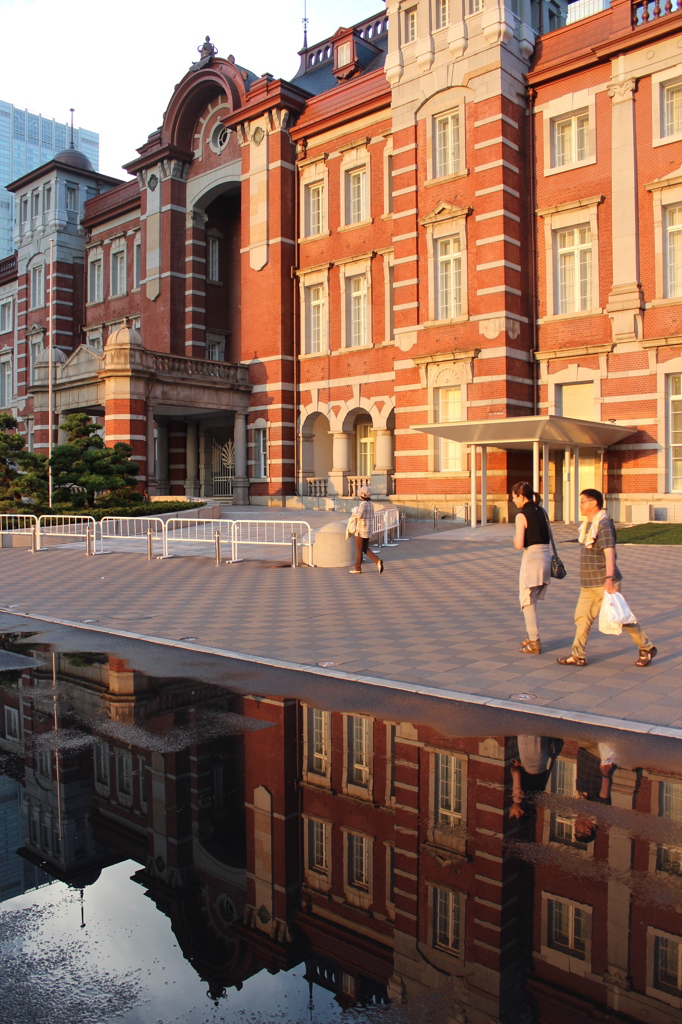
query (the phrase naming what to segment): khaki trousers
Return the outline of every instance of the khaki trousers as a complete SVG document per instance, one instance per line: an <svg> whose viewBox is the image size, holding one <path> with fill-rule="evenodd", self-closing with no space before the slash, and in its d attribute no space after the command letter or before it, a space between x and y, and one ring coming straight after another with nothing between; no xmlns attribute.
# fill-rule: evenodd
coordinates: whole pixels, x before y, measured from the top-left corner
<svg viewBox="0 0 682 1024"><path fill-rule="evenodd" d="M576 630L572 648L572 656L582 658L586 658L586 645L592 624L599 614L603 598L604 590L603 586L596 587L582 587L575 610L574 618ZM623 625L623 630L627 632L635 645L640 649L651 649L652 645L638 623ZM620 592L620 584L616 583L614 588Z"/></svg>

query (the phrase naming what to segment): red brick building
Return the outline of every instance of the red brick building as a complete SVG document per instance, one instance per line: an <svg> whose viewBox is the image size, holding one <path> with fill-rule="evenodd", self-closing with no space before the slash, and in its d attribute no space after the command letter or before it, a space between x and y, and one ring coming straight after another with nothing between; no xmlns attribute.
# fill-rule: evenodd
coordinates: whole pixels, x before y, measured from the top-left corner
<svg viewBox="0 0 682 1024"><path fill-rule="evenodd" d="M580 487L600 486L616 519L676 518L682 507L682 365L678 326L682 296L682 70L677 59L682 13L626 0L592 14L581 0L565 11L550 4L441 0L389 1L386 10L301 52L301 68L290 82L255 75L208 51L177 85L160 127L125 168L136 177L117 185L68 152L12 185L19 206L17 256L0 263L0 405L13 411L39 451L47 447L47 327L54 327L56 416L81 408L103 419L106 439L131 441L144 491L294 503L353 496L362 481L399 504L481 505L488 515L506 517L509 486L520 477L532 477L555 518L574 521ZM51 239L55 272L53 303L49 250Z"/></svg>

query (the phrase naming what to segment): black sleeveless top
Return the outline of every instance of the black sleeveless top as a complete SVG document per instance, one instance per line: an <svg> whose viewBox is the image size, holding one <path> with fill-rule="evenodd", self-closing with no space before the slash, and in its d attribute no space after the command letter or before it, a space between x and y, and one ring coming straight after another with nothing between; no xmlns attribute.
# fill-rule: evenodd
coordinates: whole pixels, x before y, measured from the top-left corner
<svg viewBox="0 0 682 1024"><path fill-rule="evenodd" d="M539 544L550 544L549 530L544 510L533 502L527 501L517 513L525 516L527 524L524 537L524 548Z"/></svg>

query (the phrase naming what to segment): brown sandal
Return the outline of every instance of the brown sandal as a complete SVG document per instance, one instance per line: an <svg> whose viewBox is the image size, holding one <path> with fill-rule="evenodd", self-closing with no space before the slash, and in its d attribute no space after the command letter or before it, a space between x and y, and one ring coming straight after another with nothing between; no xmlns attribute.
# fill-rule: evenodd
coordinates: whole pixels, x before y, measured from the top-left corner
<svg viewBox="0 0 682 1024"><path fill-rule="evenodd" d="M536 642L527 638L519 649L519 652L535 655L541 654L541 643L539 639Z"/></svg>
<svg viewBox="0 0 682 1024"><path fill-rule="evenodd" d="M588 664L587 659L578 657L571 655L569 656L559 657L557 660L558 663L562 665L572 665L582 667Z"/></svg>
<svg viewBox="0 0 682 1024"><path fill-rule="evenodd" d="M639 658L635 663L636 666L641 667L647 667L658 653L656 646L653 646L648 649L640 649L639 654Z"/></svg>

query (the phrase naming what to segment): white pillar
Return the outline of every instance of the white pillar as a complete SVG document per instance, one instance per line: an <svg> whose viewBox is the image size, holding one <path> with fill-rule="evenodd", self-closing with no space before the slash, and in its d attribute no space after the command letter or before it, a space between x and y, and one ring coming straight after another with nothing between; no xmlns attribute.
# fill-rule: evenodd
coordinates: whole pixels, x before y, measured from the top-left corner
<svg viewBox="0 0 682 1024"><path fill-rule="evenodd" d="M169 475L168 452L168 431L166 422L157 422L157 457L156 476L158 493L164 495L169 494Z"/></svg>
<svg viewBox="0 0 682 1024"><path fill-rule="evenodd" d="M155 438L154 434L155 426L152 406L148 403L147 408L146 435L146 482L145 489L148 495L156 492L157 478L156 480Z"/></svg>
<svg viewBox="0 0 682 1024"><path fill-rule="evenodd" d="M574 522L578 523L580 519L579 497L580 493L579 464L579 447L574 445L573 452L573 460L574 500Z"/></svg>
<svg viewBox="0 0 682 1024"><path fill-rule="evenodd" d="M300 431L299 437L300 447L299 467L299 494L305 497L308 493L307 479L315 477L314 448L314 434L311 430Z"/></svg>
<svg viewBox="0 0 682 1024"><path fill-rule="evenodd" d="M477 524L477 499L476 476L476 446L472 444L469 449L470 453L471 498L471 529L476 528Z"/></svg>
<svg viewBox="0 0 682 1024"><path fill-rule="evenodd" d="M249 504L249 498L247 468L246 414L242 412L235 412L234 429L235 469L235 475L233 485L233 503L238 504Z"/></svg>
<svg viewBox="0 0 682 1024"><path fill-rule="evenodd" d="M535 440L533 442L533 458L532 481L532 485L534 492L539 493L540 487L540 478L539 455L540 445L539 441Z"/></svg>
<svg viewBox="0 0 682 1024"><path fill-rule="evenodd" d="M345 492L345 480L350 471L351 443L351 434L343 431L332 432L333 447L332 452L332 469L329 475L329 495L343 496Z"/></svg>
<svg viewBox="0 0 682 1024"><path fill-rule="evenodd" d="M187 422L186 441L186 470L185 491L188 496L195 496L198 494L198 452L197 445L198 431L196 421L191 420Z"/></svg>
<svg viewBox="0 0 682 1024"><path fill-rule="evenodd" d="M549 516L549 470L550 464L549 443L542 443L542 503Z"/></svg>
<svg viewBox="0 0 682 1024"><path fill-rule="evenodd" d="M371 476L371 489L373 495L385 497L391 494L391 478L393 471L394 460L393 453L393 431L389 429L376 429L375 434L375 467Z"/></svg>
<svg viewBox="0 0 682 1024"><path fill-rule="evenodd" d="M568 524L573 522L572 513L573 506L572 491L571 452L569 447L564 447L563 472L563 498L564 522Z"/></svg>
<svg viewBox="0 0 682 1024"><path fill-rule="evenodd" d="M482 507L481 514L481 522L483 526L487 525L487 446L483 445L481 448L481 503Z"/></svg>

